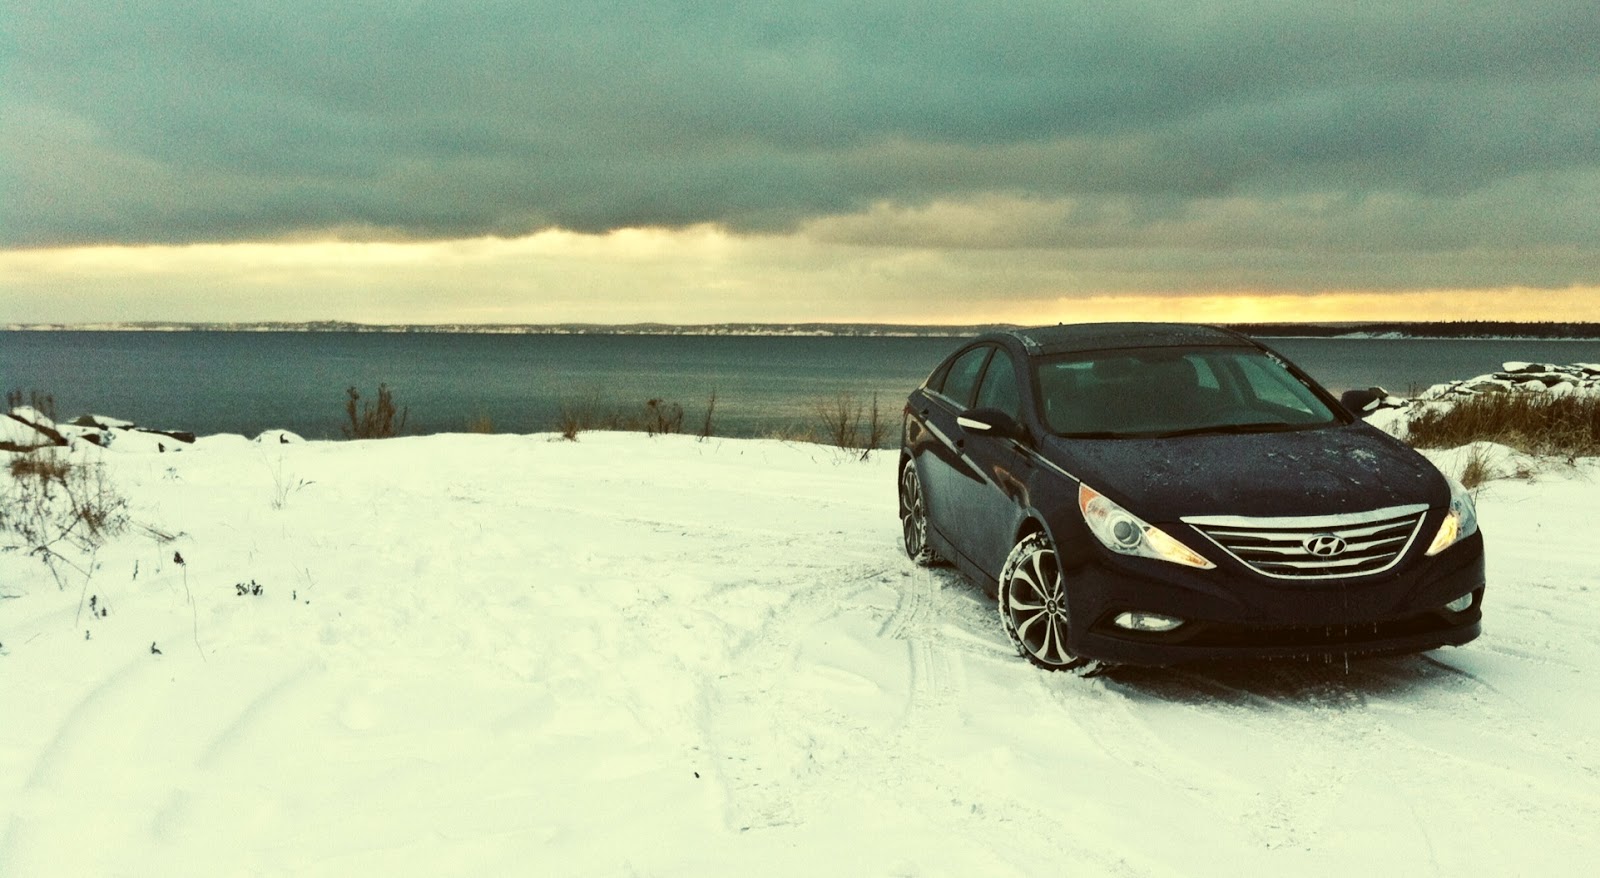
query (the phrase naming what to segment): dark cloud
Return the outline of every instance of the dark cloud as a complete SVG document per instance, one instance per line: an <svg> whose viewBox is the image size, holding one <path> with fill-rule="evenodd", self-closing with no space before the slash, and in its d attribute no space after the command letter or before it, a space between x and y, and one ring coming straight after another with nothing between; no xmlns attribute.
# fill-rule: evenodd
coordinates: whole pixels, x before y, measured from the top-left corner
<svg viewBox="0 0 1600 878"><path fill-rule="evenodd" d="M1591 0L1312 5L1281 2L830 2L303 2L7 2L0 132L0 244L257 240L338 230L360 235L423 238L714 222L739 231L785 231L830 217L997 197L1075 204L1053 222L1002 238L908 224L834 226L832 234L957 246L1292 247L1314 252L1538 248L1561 255L1535 282L1600 277L1592 203L1600 180L1600 26ZM1248 217L1216 208L1240 199L1259 206Z"/></svg>

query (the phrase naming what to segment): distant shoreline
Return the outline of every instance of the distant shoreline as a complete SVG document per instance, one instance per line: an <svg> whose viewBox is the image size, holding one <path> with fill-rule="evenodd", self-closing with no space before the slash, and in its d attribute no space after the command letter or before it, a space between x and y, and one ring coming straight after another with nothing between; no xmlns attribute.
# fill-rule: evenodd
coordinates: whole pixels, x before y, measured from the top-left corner
<svg viewBox="0 0 1600 878"><path fill-rule="evenodd" d="M985 332L1015 328L1015 324L980 324L955 326L863 323L592 324L588 323L540 324L367 324L338 321L286 322L138 322L61 323L19 322L0 325L0 332L213 332L312 333L664 336L962 338ZM1220 325L1254 336L1269 338L1522 340L1600 341L1600 323L1458 321L1454 322L1295 323L1232 323Z"/></svg>

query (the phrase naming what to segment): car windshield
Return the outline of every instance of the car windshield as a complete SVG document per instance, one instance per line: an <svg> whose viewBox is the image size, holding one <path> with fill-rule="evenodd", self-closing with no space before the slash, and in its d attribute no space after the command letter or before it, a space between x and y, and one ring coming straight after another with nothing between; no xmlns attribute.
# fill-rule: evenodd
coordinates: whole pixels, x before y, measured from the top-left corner
<svg viewBox="0 0 1600 878"><path fill-rule="evenodd" d="M1217 347L1209 348L1150 348L1080 353L1039 361L1034 368L1042 414L1051 431L1068 437L1091 438L1159 437L1207 433L1272 432L1313 428L1340 423L1340 418L1312 390L1274 357L1256 348Z"/></svg>

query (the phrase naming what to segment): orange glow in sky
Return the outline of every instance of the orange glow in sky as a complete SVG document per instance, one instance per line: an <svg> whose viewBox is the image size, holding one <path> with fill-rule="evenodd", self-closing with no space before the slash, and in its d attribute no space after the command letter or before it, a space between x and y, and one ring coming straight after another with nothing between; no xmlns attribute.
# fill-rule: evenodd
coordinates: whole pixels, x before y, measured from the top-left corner
<svg viewBox="0 0 1600 878"><path fill-rule="evenodd" d="M1195 292L1137 288L1137 281L1161 283L1161 277L1129 279L1109 269L1089 276L1072 250L972 250L842 244L803 236L738 236L707 226L679 230L627 229L596 235L553 230L520 237L408 242L300 241L169 246L112 246L0 251L0 323L150 321L346 320L369 323L885 322L922 324L1045 323L1105 320L1170 320L1215 322L1455 320L1600 321L1600 287L1460 289Z"/></svg>

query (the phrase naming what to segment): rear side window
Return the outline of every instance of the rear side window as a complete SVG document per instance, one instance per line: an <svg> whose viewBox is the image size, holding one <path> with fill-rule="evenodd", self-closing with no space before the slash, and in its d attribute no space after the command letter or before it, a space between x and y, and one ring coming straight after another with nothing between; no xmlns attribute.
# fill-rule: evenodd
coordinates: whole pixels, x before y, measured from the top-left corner
<svg viewBox="0 0 1600 878"><path fill-rule="evenodd" d="M973 407L979 409L990 408L1000 410L1015 419L1020 419L1020 396L1015 368L1011 357L1004 349L996 349L985 373Z"/></svg>
<svg viewBox="0 0 1600 878"><path fill-rule="evenodd" d="M980 346L962 354L954 360L945 376L941 392L964 409L971 406L977 382L983 366L992 348L987 346Z"/></svg>

